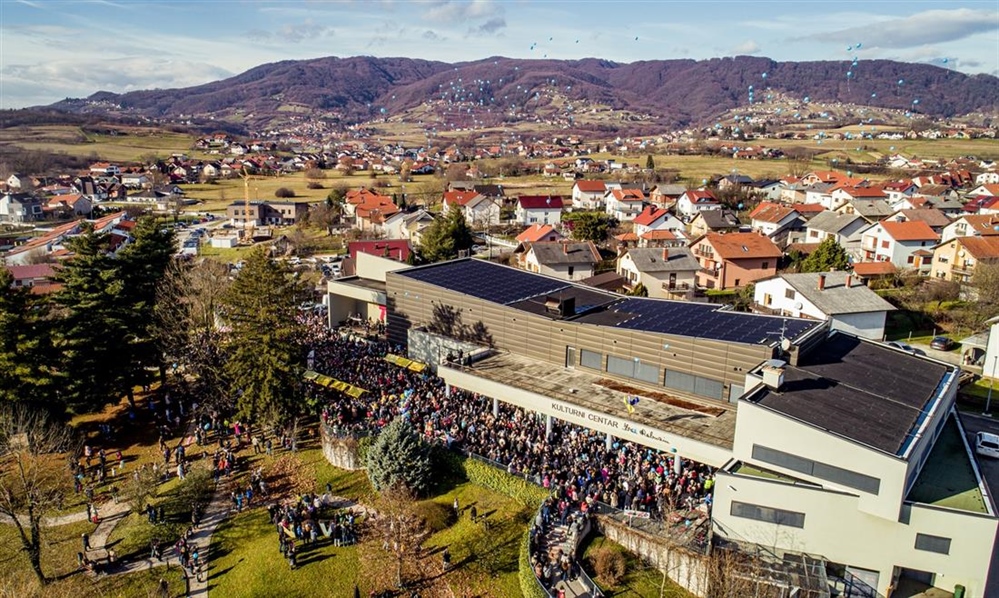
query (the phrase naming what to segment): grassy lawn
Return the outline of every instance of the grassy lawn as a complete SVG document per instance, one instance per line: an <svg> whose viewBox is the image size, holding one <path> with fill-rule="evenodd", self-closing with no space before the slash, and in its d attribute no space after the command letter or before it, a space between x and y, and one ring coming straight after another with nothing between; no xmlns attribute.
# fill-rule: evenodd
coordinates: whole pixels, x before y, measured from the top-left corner
<svg viewBox="0 0 999 598"><path fill-rule="evenodd" d="M161 578L169 582L170 596L185 596L186 584L180 570L161 568L124 575L112 575L97 579L77 572L77 553L81 548L81 534L93 532L95 525L85 522L45 529L43 537L42 567L47 577L55 580L45 586L39 584L32 573L27 557L20 549L20 542L13 527L0 524L0 596L12 597L64 598L68 596L98 596L112 598L152 597L157 595L157 585Z"/></svg>
<svg viewBox="0 0 999 598"><path fill-rule="evenodd" d="M635 555L629 552L622 546L613 542L602 535L592 535L585 543L583 558L587 572L600 586L605 596L624 598L649 598L659 596L666 598L692 598L692 594L668 579L663 587L663 574L658 570L646 565ZM594 575L594 571L590 560L600 549L608 549L623 555L626 563L625 576L615 585L609 586Z"/></svg>

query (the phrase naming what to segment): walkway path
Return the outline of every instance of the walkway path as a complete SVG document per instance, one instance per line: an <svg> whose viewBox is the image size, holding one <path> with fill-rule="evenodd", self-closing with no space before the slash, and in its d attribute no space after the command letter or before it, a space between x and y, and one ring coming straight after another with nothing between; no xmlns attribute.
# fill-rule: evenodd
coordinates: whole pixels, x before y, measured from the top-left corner
<svg viewBox="0 0 999 598"><path fill-rule="evenodd" d="M544 547L544 554L551 554L561 549L565 554L575 555L576 549L575 538L570 537L570 527L553 522L544 532L542 543ZM591 590L586 584L582 575L572 580L560 581L555 584L552 592L554 596L560 588L565 591L566 598L590 598L594 595ZM577 567L582 565L577 562Z"/></svg>

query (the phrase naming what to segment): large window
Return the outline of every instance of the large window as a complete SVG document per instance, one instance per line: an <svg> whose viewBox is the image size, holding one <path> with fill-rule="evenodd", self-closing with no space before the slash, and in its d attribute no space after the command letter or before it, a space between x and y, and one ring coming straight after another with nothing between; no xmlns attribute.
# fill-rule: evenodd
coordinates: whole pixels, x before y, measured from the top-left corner
<svg viewBox="0 0 999 598"><path fill-rule="evenodd" d="M644 362L635 358L624 358L612 355L608 355L607 362L607 371L610 373L653 383L658 383L659 379L659 370L658 366Z"/></svg>
<svg viewBox="0 0 999 598"><path fill-rule="evenodd" d="M952 539L925 534L917 533L915 543L915 549L925 551L933 552L941 554L948 555Z"/></svg>
<svg viewBox="0 0 999 598"><path fill-rule="evenodd" d="M805 514L797 512L763 506L735 501L732 501L730 514L734 517L738 517L780 525L798 528L804 528Z"/></svg>
<svg viewBox="0 0 999 598"><path fill-rule="evenodd" d="M668 388L684 392L712 398L718 400L722 400L724 387L722 382L717 380L701 377L686 373L673 370L666 370L664 384Z"/></svg>
<svg viewBox="0 0 999 598"><path fill-rule="evenodd" d="M602 370L603 355L599 353L583 349L580 352L580 365L591 369Z"/></svg>
<svg viewBox="0 0 999 598"><path fill-rule="evenodd" d="M840 485L877 495L879 492L880 480L876 478L784 452L759 445L753 444L753 459L769 464L778 466L828 481Z"/></svg>

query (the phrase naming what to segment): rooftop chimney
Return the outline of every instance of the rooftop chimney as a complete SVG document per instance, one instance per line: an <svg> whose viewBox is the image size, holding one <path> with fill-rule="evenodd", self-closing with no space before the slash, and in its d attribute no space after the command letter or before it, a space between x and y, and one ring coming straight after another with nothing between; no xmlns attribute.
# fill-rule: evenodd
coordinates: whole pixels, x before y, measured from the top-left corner
<svg viewBox="0 0 999 598"><path fill-rule="evenodd" d="M663 250L662 258L664 261L668 261L669 257L668 247L664 247Z"/></svg>
<svg viewBox="0 0 999 598"><path fill-rule="evenodd" d="M568 243L562 243L562 248L564 255L568 255Z"/></svg>
<svg viewBox="0 0 999 598"><path fill-rule="evenodd" d="M820 274L818 278L818 281L817 288L819 291L823 291L825 286L826 278L825 274Z"/></svg>
<svg viewBox="0 0 999 598"><path fill-rule="evenodd" d="M846 276L845 287L847 288L851 288L852 284L852 275L847 274L849 275Z"/></svg>
<svg viewBox="0 0 999 598"><path fill-rule="evenodd" d="M784 362L780 360L771 360L761 369L763 383L769 388L773 390L778 390L783 385L785 373Z"/></svg>

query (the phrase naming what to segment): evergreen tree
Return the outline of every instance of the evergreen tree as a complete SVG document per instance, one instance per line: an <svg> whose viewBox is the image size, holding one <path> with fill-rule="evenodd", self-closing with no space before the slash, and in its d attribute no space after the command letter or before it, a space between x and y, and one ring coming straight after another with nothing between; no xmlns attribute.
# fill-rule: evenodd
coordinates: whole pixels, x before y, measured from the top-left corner
<svg viewBox="0 0 999 598"><path fill-rule="evenodd" d="M844 248L837 243L835 239L831 237L826 237L812 253L801 262L801 272L825 272L837 270L842 271L850 269L850 259Z"/></svg>
<svg viewBox="0 0 999 598"><path fill-rule="evenodd" d="M64 287L51 298L58 309L54 342L59 355L59 367L65 379L59 392L69 410L78 413L98 410L110 403L117 402L128 390L127 364L132 364L132 350L129 344L131 320L128 313L126 284L118 263L111 251L109 235L88 229L67 243L75 255L57 272L56 279Z"/></svg>
<svg viewBox="0 0 999 598"><path fill-rule="evenodd" d="M230 358L224 367L230 380L238 414L242 418L268 423L282 422L298 413L301 375L304 369L304 352L299 343L305 330L298 319L297 306L301 295L300 289L286 269L268 257L262 247L249 254L244 266L222 297L223 316L230 327Z"/></svg>
<svg viewBox="0 0 999 598"><path fill-rule="evenodd" d="M606 214L601 212L582 212L572 220L573 224L572 233L573 238L580 241L592 241L599 244L607 239L611 225L610 217Z"/></svg>
<svg viewBox="0 0 999 598"><path fill-rule="evenodd" d="M650 153L647 157L645 168L648 170L653 171L655 170L655 162L653 157Z"/></svg>
<svg viewBox="0 0 999 598"><path fill-rule="evenodd" d="M416 496L424 496L431 486L433 471L430 447L416 432L407 420L402 417L397 417L383 429L368 451L366 457L367 473L374 488L380 492L402 488Z"/></svg>
<svg viewBox="0 0 999 598"><path fill-rule="evenodd" d="M460 251L470 249L474 243L473 234L461 210L452 208L447 215L434 221L422 237L420 249L421 257L427 262L431 263L457 258Z"/></svg>
<svg viewBox="0 0 999 598"><path fill-rule="evenodd" d="M54 357L51 343L50 322L46 303L27 288L12 288L13 277L7 268L0 268L0 403L22 402L36 409L42 408L56 415L60 415L63 408L58 402L55 395L55 376L50 367Z"/></svg>

